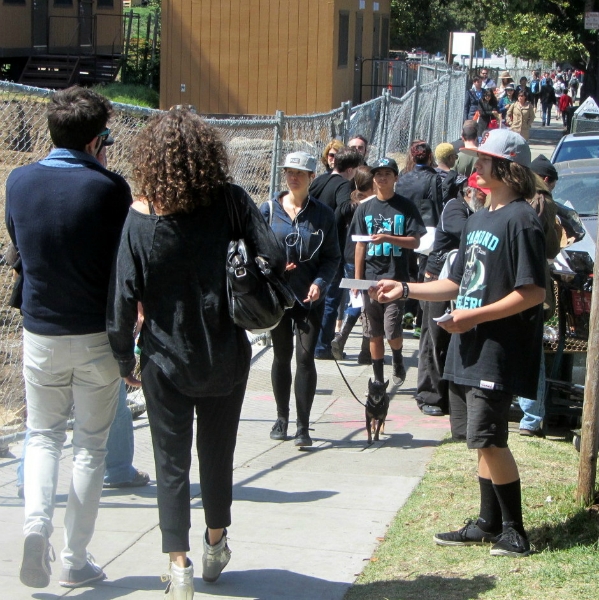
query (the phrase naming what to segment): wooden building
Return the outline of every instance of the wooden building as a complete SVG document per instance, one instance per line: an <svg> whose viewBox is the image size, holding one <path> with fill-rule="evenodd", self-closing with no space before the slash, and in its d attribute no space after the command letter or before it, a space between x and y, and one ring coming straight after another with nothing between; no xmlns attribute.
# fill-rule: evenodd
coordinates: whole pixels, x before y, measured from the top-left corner
<svg viewBox="0 0 599 600"><path fill-rule="evenodd" d="M363 81L369 82L373 58L387 58L389 40L390 0L226 0L162 0L161 79L161 109L178 104L194 105L201 114L245 114L272 115L277 109L291 115L330 111L349 99L356 103L360 98L360 74L364 66ZM370 99L370 87L362 89L362 100Z"/></svg>
<svg viewBox="0 0 599 600"><path fill-rule="evenodd" d="M109 69L106 65L100 66L100 57L109 62L118 62L123 43L123 0L0 0L0 61L6 78L36 85L43 83L44 77L51 80L51 75L61 72L64 80L65 70L69 72L73 83L79 80L79 71L83 69L88 76L93 69ZM39 65L41 82L21 81L21 76L27 63ZM63 84L50 87L63 87Z"/></svg>

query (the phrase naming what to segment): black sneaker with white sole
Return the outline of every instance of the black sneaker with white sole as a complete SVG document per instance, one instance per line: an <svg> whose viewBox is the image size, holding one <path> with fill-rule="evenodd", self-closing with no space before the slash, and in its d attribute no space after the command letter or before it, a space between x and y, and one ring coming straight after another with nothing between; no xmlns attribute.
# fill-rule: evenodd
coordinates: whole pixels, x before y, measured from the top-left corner
<svg viewBox="0 0 599 600"><path fill-rule="evenodd" d="M527 538L512 527L506 527L492 547L489 553L493 556L505 556L517 558L527 556L531 553L530 544Z"/></svg>
<svg viewBox="0 0 599 600"><path fill-rule="evenodd" d="M433 539L436 544L446 546L459 546L480 545L494 543L498 540L499 533L495 534L483 531L478 525L476 520L468 519L465 522L465 526L458 530L445 533L439 533L434 535Z"/></svg>

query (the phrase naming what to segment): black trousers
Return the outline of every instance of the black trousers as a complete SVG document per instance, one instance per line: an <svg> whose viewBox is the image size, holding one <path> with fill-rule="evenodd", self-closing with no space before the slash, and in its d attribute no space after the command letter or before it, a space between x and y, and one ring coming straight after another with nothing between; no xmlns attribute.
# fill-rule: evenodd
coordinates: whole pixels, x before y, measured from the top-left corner
<svg viewBox="0 0 599 600"><path fill-rule="evenodd" d="M189 551L189 530L191 526L190 493L190 473L194 418L197 422L196 443L200 466L200 483L206 525L213 530L231 525L233 460L239 421L247 380L237 385L229 396L195 397L184 395L174 387L155 363L142 354L142 383L152 437L157 480L159 522L162 534L162 552Z"/></svg>
<svg viewBox="0 0 599 600"><path fill-rule="evenodd" d="M277 417L289 420L292 377L291 364L294 348L294 332L295 336L296 369L294 385L298 427L308 427L310 414L316 389L317 377L314 354L320 330L324 308L324 302L310 309L306 309L297 303L286 312L278 326L271 331L274 357L271 372L272 385L277 407Z"/></svg>
<svg viewBox="0 0 599 600"><path fill-rule="evenodd" d="M451 335L436 323L432 318L442 316L449 306L449 302L422 302L423 310L423 316L419 349L417 390L416 397L418 406L425 404L441 408L444 412L448 412L448 382L442 378L444 368Z"/></svg>

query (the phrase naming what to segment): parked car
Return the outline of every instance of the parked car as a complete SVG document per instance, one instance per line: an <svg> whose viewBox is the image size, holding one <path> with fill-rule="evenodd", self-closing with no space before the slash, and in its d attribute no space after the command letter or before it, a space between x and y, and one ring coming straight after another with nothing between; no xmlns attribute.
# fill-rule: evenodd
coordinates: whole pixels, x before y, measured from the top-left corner
<svg viewBox="0 0 599 600"><path fill-rule="evenodd" d="M599 158L576 160L556 163L555 167L558 172L558 180L552 194L555 201L573 208L579 215L594 242L597 238L597 228L599 197ZM599 144L599 134L596 134L598 142Z"/></svg>
<svg viewBox="0 0 599 600"><path fill-rule="evenodd" d="M584 132L572 133L564 136L558 143L551 157L550 161L555 164L570 161L575 161L583 159L592 159L599 158L599 131L588 131Z"/></svg>

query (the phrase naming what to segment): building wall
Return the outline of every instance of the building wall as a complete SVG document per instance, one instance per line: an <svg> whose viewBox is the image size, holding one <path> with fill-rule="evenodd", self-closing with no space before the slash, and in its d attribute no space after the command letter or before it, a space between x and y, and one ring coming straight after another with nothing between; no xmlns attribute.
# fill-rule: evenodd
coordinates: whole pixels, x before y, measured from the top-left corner
<svg viewBox="0 0 599 600"><path fill-rule="evenodd" d="M0 0L0 56L26 56L31 54L33 43L32 25L33 17L33 11L32 0L25 0L25 4L5 4ZM79 39L77 32L79 9L79 2L76 0L69 6L54 5L53 0L48 0L49 34L50 50L63 48L65 51L78 45ZM92 8L93 14L98 14L97 38L98 46L103 46L102 51L110 49L115 40L122 44L122 0L114 0L113 8L105 7L96 8L95 1Z"/></svg>
<svg viewBox="0 0 599 600"><path fill-rule="evenodd" d="M163 0L162 11L161 90L161 108L167 108L176 104L192 104L203 114L255 114L272 115L278 108L288 115L327 111L353 96L355 12L360 0ZM341 68L337 67L339 10L350 10L348 66ZM365 15L364 50L370 52L372 43L367 34L369 21ZM373 0L365 0L366 14L372 13ZM388 15L389 0L379 3Z"/></svg>
<svg viewBox="0 0 599 600"><path fill-rule="evenodd" d="M26 0L25 4L21 4L15 5L0 3L0 50L4 51L10 49L30 48L32 40L31 35L31 22L32 0ZM2 56L6 53L2 51Z"/></svg>

